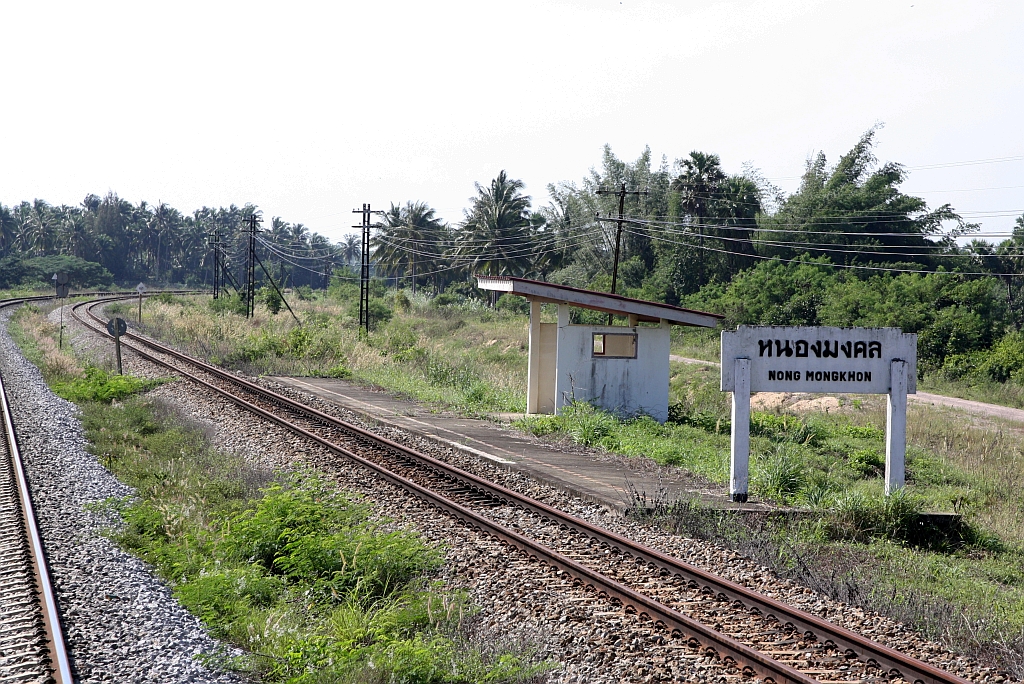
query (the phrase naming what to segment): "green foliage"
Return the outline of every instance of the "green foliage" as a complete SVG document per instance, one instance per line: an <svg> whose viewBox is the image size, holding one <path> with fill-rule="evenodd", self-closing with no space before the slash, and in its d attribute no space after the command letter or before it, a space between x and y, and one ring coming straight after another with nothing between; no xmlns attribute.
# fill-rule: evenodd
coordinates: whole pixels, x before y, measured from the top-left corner
<svg viewBox="0 0 1024 684"><path fill-rule="evenodd" d="M49 288L53 287L52 276L56 273L63 272L68 274L71 288L77 290L99 286L108 288L113 282L113 275L100 264L74 256L64 255L55 255L25 258L19 255L13 254L0 259L0 289L9 289L18 285L42 284Z"/></svg>
<svg viewBox="0 0 1024 684"><path fill-rule="evenodd" d="M115 375L94 366L88 366L84 371L84 377L57 383L53 386L54 392L65 399L76 402L93 401L108 403L115 400L122 400L134 394L146 391L160 384L166 380L151 380L128 375Z"/></svg>
<svg viewBox="0 0 1024 684"><path fill-rule="evenodd" d="M256 300L266 306L271 315L275 315L279 313L283 307L284 302L281 296L275 288L269 286L265 286L256 291Z"/></svg>
<svg viewBox="0 0 1024 684"><path fill-rule="evenodd" d="M442 555L408 531L391 529L389 521L375 517L369 503L361 502L305 474L268 485L268 475L235 456L211 450L198 433L170 426L157 415L156 407L132 398L123 405L83 404L84 422L94 452L108 463L118 477L135 488L138 496L130 500L106 502L106 507L120 512L126 524L110 533L123 547L149 561L168 582L183 605L202 619L213 635L241 647L248 654L229 663L268 682L375 681L452 683L525 681L551 667L525 654L479 646L465 635L462 622L476 611L466 594L425 578L437 568Z"/></svg>
<svg viewBox="0 0 1024 684"><path fill-rule="evenodd" d="M313 301L315 298L312 287L308 285L299 285L295 290L296 295L300 301Z"/></svg>
<svg viewBox="0 0 1024 684"><path fill-rule="evenodd" d="M369 326L370 330L374 330L387 324L392 318L394 314L392 309L383 298L371 296L368 302ZM359 311L359 304L358 297L354 297L351 301L348 308L348 314L354 319L358 321Z"/></svg>
<svg viewBox="0 0 1024 684"><path fill-rule="evenodd" d="M776 445L773 449L755 458L752 471L752 489L764 498L781 503L789 503L804 486L806 477L806 466L800 454L789 445Z"/></svg>
<svg viewBox="0 0 1024 684"><path fill-rule="evenodd" d="M342 379L346 379L352 377L352 371L342 363L334 366L326 372L326 377Z"/></svg>
<svg viewBox="0 0 1024 684"><path fill-rule="evenodd" d="M506 311L512 313L525 315L529 314L530 308L529 302L523 297L506 293L499 297L495 305L495 309Z"/></svg>
<svg viewBox="0 0 1024 684"><path fill-rule="evenodd" d="M223 294L215 299L212 298L207 301L211 311L221 314L226 313L231 313L242 316L246 314L247 307L247 303L244 298L240 293L236 293L228 295Z"/></svg>
<svg viewBox="0 0 1024 684"><path fill-rule="evenodd" d="M1005 382L1013 378L1024 381L1024 334L1018 331L1013 331L1004 336L993 348L981 364L979 370L995 382Z"/></svg>

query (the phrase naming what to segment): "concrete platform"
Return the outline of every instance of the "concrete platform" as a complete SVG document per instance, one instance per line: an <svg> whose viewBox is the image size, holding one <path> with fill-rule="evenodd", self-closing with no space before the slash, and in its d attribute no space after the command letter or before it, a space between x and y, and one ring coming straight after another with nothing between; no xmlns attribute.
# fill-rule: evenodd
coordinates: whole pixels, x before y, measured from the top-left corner
<svg viewBox="0 0 1024 684"><path fill-rule="evenodd" d="M622 512L632 504L631 491L641 494L649 504L697 498L706 506L749 513L770 511L770 507L754 502L736 504L728 500L725 488L712 485L674 469L658 467L646 459L597 454L569 446L563 450L531 436L512 430L507 423L513 416L496 417L492 420L465 418L450 414L433 412L421 404L391 395L381 390L338 379L316 378L270 377L269 379L296 390L317 396L380 424L393 426L528 475L540 482L559 488L600 504L611 510Z"/></svg>

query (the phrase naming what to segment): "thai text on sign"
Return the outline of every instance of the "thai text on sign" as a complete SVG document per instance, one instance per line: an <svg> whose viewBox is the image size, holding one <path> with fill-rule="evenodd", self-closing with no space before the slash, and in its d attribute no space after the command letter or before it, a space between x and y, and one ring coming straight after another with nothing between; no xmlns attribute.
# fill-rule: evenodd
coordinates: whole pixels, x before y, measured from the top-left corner
<svg viewBox="0 0 1024 684"><path fill-rule="evenodd" d="M732 360L742 358L750 359L750 391L805 392L835 392L885 394L890 390L890 362L899 359L909 362L908 392L916 392L916 336L891 328L786 327L764 326L740 326L736 332L722 332L722 391L733 391Z"/></svg>

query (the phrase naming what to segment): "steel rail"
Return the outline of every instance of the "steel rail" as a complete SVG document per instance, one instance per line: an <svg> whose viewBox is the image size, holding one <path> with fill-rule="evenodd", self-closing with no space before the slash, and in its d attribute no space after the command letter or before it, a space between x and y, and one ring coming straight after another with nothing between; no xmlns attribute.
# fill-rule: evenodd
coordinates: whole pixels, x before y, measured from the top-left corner
<svg viewBox="0 0 1024 684"><path fill-rule="evenodd" d="M18 492L32 561L40 594L40 601L51 660L54 670L53 675L58 684L73 684L70 662L44 546L39 532L29 486L19 448L11 411L2 377L0 377L0 407L2 407L4 435L7 442L13 470L18 484ZM0 308L22 302L24 299L0 301Z"/></svg>
<svg viewBox="0 0 1024 684"><path fill-rule="evenodd" d="M532 559L567 574L602 597L610 599L647 617L660 627L687 638L690 644L715 653L727 664L733 664L748 676L760 676L764 681L779 684L814 684L816 680L752 648L581 564L563 556L541 544L480 515L445 497L397 474L384 467L295 424L284 418L170 363L137 348L132 348L137 355L212 390L237 405L356 463L423 500L429 505L527 554ZM188 363L194 363L205 371L206 364L137 336L131 335L135 340ZM256 386L228 374L218 375L248 389ZM81 322L100 334L109 336L105 329L79 318ZM95 321L102 322L90 309L88 313ZM88 304L101 304L113 299Z"/></svg>
<svg viewBox="0 0 1024 684"><path fill-rule="evenodd" d="M419 461L450 477L467 483L479 490L510 505L519 507L597 541L628 556L711 591L717 598L740 603L750 611L773 617L783 624L814 636L823 643L851 653L869 665L884 669L891 676L898 676L914 684L968 684L966 680L851 631L621 536L417 451L260 386L174 349L129 332L127 337L158 352L195 366L205 372L227 381L284 408L306 415L315 421L341 429ZM237 397L188 373L183 373L195 381L208 386L237 403L322 444L332 450L366 463L375 470L387 470L354 454ZM103 323L92 311L94 307L111 300L78 303L73 309L77 318L77 308L88 305L87 312L96 322ZM170 368L174 366L135 349L155 363ZM388 471L390 478L405 482L404 478ZM107 335L105 330L89 325L102 334ZM577 564L564 558L560 563ZM741 645L763 657L757 650ZM482 519L490 527L495 523Z"/></svg>

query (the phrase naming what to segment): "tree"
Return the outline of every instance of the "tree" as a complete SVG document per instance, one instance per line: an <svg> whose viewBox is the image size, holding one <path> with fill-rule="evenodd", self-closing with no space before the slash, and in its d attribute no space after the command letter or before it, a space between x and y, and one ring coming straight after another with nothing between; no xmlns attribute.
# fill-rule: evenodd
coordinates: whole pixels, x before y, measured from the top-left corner
<svg viewBox="0 0 1024 684"><path fill-rule="evenodd" d="M948 204L930 211L923 199L904 194L898 188L907 175L899 164L887 163L876 169L877 160L872 153L877 126L864 133L856 145L830 169L823 152L809 160L798 191L786 199L778 213L759 222L761 229L774 231L765 239L772 243L763 252L788 258L803 251L818 255L824 254L842 264L911 262L933 267L939 264L942 251L955 249L955 239L976 229L976 225L965 223ZM943 234L943 223L952 222L956 225ZM939 237L939 242L928 238Z"/></svg>
<svg viewBox="0 0 1024 684"><path fill-rule="evenodd" d="M345 265L351 268L355 268L355 264L362 258L361 243L361 237L355 234L349 234L344 237L340 244L340 253Z"/></svg>
<svg viewBox="0 0 1024 684"><path fill-rule="evenodd" d="M384 215L383 225L371 241L371 245L378 267L395 274L396 282L399 274L410 275L413 293L417 287L417 267L425 265L429 273L436 273L441 267L441 262L448 242L447 227L436 215L435 211L424 201L407 201L403 207L392 203L390 208Z"/></svg>
<svg viewBox="0 0 1024 684"><path fill-rule="evenodd" d="M698 270L696 282L697 288L705 284L708 271L705 265L709 261L721 262L721 252L709 253L705 251L705 234L716 235L707 220L717 211L723 184L728 178L722 170L719 155L692 151L689 158L683 159L676 163L682 172L671 182L670 190L678 195L678 207L689 219L698 236L697 247L700 251L696 260Z"/></svg>
<svg viewBox="0 0 1024 684"><path fill-rule="evenodd" d="M469 269L471 273L485 273L489 275L521 275L529 269L533 249L530 232L530 197L522 194L523 181L508 178L506 171L502 170L487 188L476 183L477 196L470 199L472 206L465 214L465 220L458 229L452 254L457 263Z"/></svg>

